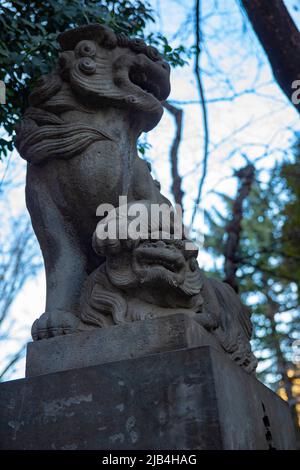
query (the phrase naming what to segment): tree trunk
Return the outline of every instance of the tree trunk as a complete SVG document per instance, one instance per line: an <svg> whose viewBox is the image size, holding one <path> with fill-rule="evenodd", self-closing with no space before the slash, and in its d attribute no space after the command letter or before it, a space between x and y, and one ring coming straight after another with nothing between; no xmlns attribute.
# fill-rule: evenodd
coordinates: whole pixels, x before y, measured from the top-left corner
<svg viewBox="0 0 300 470"><path fill-rule="evenodd" d="M300 80L300 34L283 1L281 0L240 0L246 12L256 34L269 60L276 81L296 109L300 114L300 105L296 100L292 100L292 96L295 91L295 84L292 88L293 81ZM296 94L300 97L300 92ZM298 83L297 89L300 88Z"/></svg>
<svg viewBox="0 0 300 470"><path fill-rule="evenodd" d="M239 180L239 186L236 198L233 203L231 219L226 228L226 241L224 247L224 269L225 277L224 281L230 285L238 294L239 288L236 273L239 266L240 258L239 252L240 238L242 230L243 208L243 204L250 192L255 176L255 169L253 165L249 164L247 166L236 171L235 175Z"/></svg>

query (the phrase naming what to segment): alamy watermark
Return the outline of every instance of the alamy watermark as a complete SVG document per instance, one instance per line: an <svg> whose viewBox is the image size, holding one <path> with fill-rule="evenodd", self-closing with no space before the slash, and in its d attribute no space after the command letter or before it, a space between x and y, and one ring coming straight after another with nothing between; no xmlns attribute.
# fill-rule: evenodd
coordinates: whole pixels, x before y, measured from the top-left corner
<svg viewBox="0 0 300 470"><path fill-rule="evenodd" d="M117 208L112 205L107 203L99 205L96 212L96 216L103 217L96 227L96 238L99 240L155 240L186 240L185 247L186 250L195 250L195 244L189 240L189 234L183 223L182 212L181 206L177 204L173 207L166 203L152 203L149 201L144 201L128 202L127 196L119 196L119 205Z"/></svg>

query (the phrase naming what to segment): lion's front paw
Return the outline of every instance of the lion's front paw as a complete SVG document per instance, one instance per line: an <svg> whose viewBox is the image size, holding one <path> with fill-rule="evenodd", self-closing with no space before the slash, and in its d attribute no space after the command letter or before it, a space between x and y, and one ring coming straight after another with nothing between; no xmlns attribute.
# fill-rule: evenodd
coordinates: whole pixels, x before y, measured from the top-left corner
<svg viewBox="0 0 300 470"><path fill-rule="evenodd" d="M68 334L76 332L79 330L80 320L73 314L66 311L58 310L56 311L46 312L42 314L40 318L33 323L31 331L32 337L34 341L38 340L45 339L56 336Z"/></svg>

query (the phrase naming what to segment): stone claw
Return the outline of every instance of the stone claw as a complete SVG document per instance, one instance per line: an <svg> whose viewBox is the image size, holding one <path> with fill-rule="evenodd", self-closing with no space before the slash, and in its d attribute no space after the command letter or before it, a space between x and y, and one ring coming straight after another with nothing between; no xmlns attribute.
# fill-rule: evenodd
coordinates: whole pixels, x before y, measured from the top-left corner
<svg viewBox="0 0 300 470"><path fill-rule="evenodd" d="M74 333L79 330L80 320L73 314L69 312L65 311L54 311L52 312L45 312L33 323L31 331L32 337L34 341L38 340L47 339L56 336Z"/></svg>

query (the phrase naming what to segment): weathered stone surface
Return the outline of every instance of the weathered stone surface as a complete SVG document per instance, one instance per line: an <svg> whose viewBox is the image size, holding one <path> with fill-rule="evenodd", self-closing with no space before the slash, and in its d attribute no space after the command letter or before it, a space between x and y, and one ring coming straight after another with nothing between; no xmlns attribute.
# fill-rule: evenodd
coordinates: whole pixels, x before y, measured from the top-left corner
<svg viewBox="0 0 300 470"><path fill-rule="evenodd" d="M179 313L151 320L142 321L106 328L100 328L85 332L56 337L31 343L27 346L26 373L27 377L106 363L130 358L146 356L154 353L199 346L210 345L217 349L222 350L214 336L210 334L189 315Z"/></svg>
<svg viewBox="0 0 300 470"><path fill-rule="evenodd" d="M163 113L163 104L170 92L170 67L160 52L140 39L127 37L99 24L90 24L64 32L58 38L61 48L56 67L52 72L41 77L29 98L29 105L16 129L16 145L20 154L27 162L26 202L45 262L47 292L45 311L32 325L32 340L42 340L74 333L155 318L184 311L197 316L197 321L213 335L228 355L248 372L255 371L256 360L251 351L250 341L252 329L250 314L231 287L217 280L207 278L197 264L198 251L185 232L178 208L174 209L161 192L159 182L152 178L151 165L138 156L137 141L142 132L147 132L157 125ZM51 355L45 361L51 361Z"/></svg>
<svg viewBox="0 0 300 470"><path fill-rule="evenodd" d="M21 156L30 163L27 168L26 200L35 232L41 247L45 263L47 285L46 312L34 323L32 333L35 340L72 332L77 330L82 289L87 276L105 260L92 249L92 237L99 219L96 215L98 206L105 203L115 207L119 207L119 196L125 196L129 202L146 200L155 203L169 203L152 177L147 162L138 157L137 140L141 132L150 130L158 123L163 113L162 101L166 99L170 91L170 67L156 49L145 44L143 40L131 40L102 25L91 24L62 33L58 38L62 50L57 65L52 73L42 76L30 97L30 106L26 111L17 129L16 145Z"/></svg>
<svg viewBox="0 0 300 470"><path fill-rule="evenodd" d="M192 349L160 353L147 357L133 359L3 383L0 386L0 398L2 406L0 426L1 449L201 449L268 449L272 447L279 449L292 449L295 445L291 418L287 404L272 392L222 354L210 347L201 347Z"/></svg>

